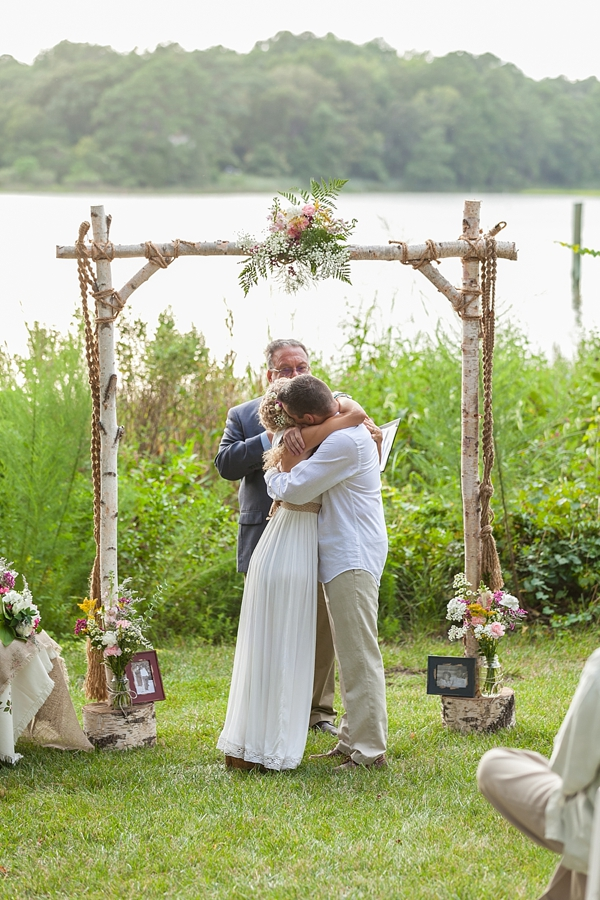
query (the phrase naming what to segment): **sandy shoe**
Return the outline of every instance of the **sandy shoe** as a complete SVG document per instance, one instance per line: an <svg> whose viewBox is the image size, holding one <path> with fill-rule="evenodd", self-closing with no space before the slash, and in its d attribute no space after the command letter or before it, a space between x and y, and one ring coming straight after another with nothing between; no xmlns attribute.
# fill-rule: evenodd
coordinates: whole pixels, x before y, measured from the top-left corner
<svg viewBox="0 0 600 900"><path fill-rule="evenodd" d="M381 769L386 768L388 764L385 755L381 755L371 763L365 764L358 764L350 757L343 763L337 766L333 770L334 773L339 774L344 772L368 769Z"/></svg>
<svg viewBox="0 0 600 900"><path fill-rule="evenodd" d="M337 759L342 758L347 760L350 758L337 746L332 749L324 753L314 754L309 756L309 760L322 759Z"/></svg>

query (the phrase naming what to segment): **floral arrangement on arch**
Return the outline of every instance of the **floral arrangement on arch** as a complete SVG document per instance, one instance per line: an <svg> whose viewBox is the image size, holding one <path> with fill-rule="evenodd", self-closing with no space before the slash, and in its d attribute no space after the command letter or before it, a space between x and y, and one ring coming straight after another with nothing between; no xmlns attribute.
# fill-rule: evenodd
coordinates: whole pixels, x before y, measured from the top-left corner
<svg viewBox="0 0 600 900"><path fill-rule="evenodd" d="M269 234L262 242L249 235L242 235L239 241L240 247L249 254L238 277L245 296L253 285L257 285L260 278L274 277L287 293L293 293L320 280L335 278L350 284L350 252L346 243L356 224L356 218L349 223L335 215L335 200L347 180L332 179L319 182L311 179L310 192L298 189L291 192L279 192L293 206L284 210L279 199L275 197L269 212Z"/></svg>
<svg viewBox="0 0 600 900"><path fill-rule="evenodd" d="M4 646L9 646L13 640L26 641L38 629L41 619L38 608L33 602L32 595L25 578L21 576L23 583L23 591L16 590L16 584L19 572L11 569L5 558L0 558L0 640Z"/></svg>
<svg viewBox="0 0 600 900"><path fill-rule="evenodd" d="M128 664L136 653L143 649L152 649L152 645L145 635L148 623L148 616L146 619L137 612L136 605L142 598L136 598L125 580L117 589L117 598L109 607L98 607L96 599L86 599L78 606L86 614L86 618L79 618L75 625L74 634L89 637L92 648L102 653L103 662L113 674L113 683L109 690L111 697L111 705L122 708L131 704L131 697L125 671Z"/></svg>

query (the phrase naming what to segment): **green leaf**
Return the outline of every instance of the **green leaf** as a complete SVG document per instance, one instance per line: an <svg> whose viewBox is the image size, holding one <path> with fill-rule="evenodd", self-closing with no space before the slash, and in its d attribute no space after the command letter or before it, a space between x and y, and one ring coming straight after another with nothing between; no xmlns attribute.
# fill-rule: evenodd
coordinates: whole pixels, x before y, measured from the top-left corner
<svg viewBox="0 0 600 900"><path fill-rule="evenodd" d="M15 638L15 636L12 631L7 625L4 621L0 620L0 640L5 647L7 647L12 643Z"/></svg>

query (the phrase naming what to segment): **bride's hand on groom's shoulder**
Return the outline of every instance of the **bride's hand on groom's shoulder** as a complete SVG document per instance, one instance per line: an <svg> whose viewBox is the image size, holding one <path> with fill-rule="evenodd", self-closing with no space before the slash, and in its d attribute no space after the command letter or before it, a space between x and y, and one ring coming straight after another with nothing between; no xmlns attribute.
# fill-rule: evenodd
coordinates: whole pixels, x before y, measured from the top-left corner
<svg viewBox="0 0 600 900"><path fill-rule="evenodd" d="M302 438L302 429L296 426L287 429L283 436L283 442L288 452L294 456L301 455L305 449L305 444Z"/></svg>

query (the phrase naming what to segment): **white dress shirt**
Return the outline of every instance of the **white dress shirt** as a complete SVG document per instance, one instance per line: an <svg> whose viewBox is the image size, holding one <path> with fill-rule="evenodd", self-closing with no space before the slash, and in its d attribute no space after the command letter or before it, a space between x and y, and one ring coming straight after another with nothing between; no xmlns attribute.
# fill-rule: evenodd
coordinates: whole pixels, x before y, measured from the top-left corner
<svg viewBox="0 0 600 900"><path fill-rule="evenodd" d="M596 791L600 785L600 648L588 658L568 711L554 741L554 748L549 767L562 778L562 786L551 795L546 808L546 837L562 842L564 846L563 865L567 868L580 872L587 872Z"/></svg>
<svg viewBox="0 0 600 900"><path fill-rule="evenodd" d="M387 535L382 503L378 455L376 445L367 429L362 425L337 431L328 436L309 459L299 463L287 474L272 468L265 473L268 493L274 498L300 505L311 501L322 493L322 505L318 520L319 580L326 584L338 575L353 568L368 571L379 583L387 555Z"/></svg>

